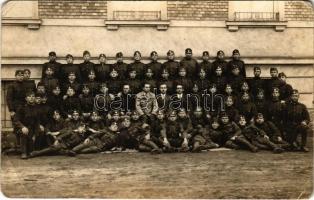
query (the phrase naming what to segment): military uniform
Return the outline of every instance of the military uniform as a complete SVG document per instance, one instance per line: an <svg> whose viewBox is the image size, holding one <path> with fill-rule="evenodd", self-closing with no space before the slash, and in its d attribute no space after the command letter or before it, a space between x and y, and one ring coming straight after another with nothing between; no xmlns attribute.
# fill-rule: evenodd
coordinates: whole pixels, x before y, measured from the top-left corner
<svg viewBox="0 0 314 200"><path fill-rule="evenodd" d="M108 80L109 76L110 70L112 67L111 65L104 63L98 63L100 64L96 64L94 68L95 70L96 80L99 82L106 82Z"/></svg>
<svg viewBox="0 0 314 200"><path fill-rule="evenodd" d="M45 63L44 64L42 68L42 78L45 78L46 76L45 71L46 73L46 70L48 67L52 69L54 72L54 73L53 77L59 79L60 77L60 75L61 63L54 61L50 61Z"/></svg>
<svg viewBox="0 0 314 200"><path fill-rule="evenodd" d="M81 111L84 117L84 113L89 113L89 114L93 111L94 107L94 98L93 96L89 94L90 95L86 95L82 94L83 95L80 95L79 99ZM85 121L86 119L88 117L85 117Z"/></svg>
<svg viewBox="0 0 314 200"><path fill-rule="evenodd" d="M214 74L218 66L220 66L222 69L223 75L227 75L227 64L228 64L223 58L222 60L217 57L214 62L212 64L212 71ZM220 54L223 54L224 56L224 52L220 50L220 51L217 52L217 56Z"/></svg>
<svg viewBox="0 0 314 200"><path fill-rule="evenodd" d="M227 83L227 80L225 76L220 76L214 75L211 82L213 83L211 84L215 84L217 88L217 93L222 94L223 94L225 88Z"/></svg>
<svg viewBox="0 0 314 200"><path fill-rule="evenodd" d="M232 66L234 65L238 66L240 71L240 75L244 77L245 79L246 77L246 72L245 65L244 61L243 61L239 59L232 58L232 60L228 62L227 66L227 70L228 72L226 73L230 75L231 73ZM239 54L239 50L235 49L234 51L233 49L233 55L237 53Z"/></svg>
<svg viewBox="0 0 314 200"><path fill-rule="evenodd" d="M64 64L61 66L60 73L60 83L64 83L67 82L69 74L72 72L74 72L77 80L80 84L82 81L81 73L80 68L78 65L71 63L66 63L68 64Z"/></svg>
<svg viewBox="0 0 314 200"><path fill-rule="evenodd" d="M75 110L79 111L80 112L81 110L80 101L78 97L72 96L68 96L67 98L63 100L62 108L62 112L64 116L66 116L70 113L71 113Z"/></svg>
<svg viewBox="0 0 314 200"><path fill-rule="evenodd" d="M46 77L42 79L42 83L44 84L47 94L51 94L53 89L57 86L59 85L59 83L58 79L51 76L49 76L47 75Z"/></svg>
<svg viewBox="0 0 314 200"><path fill-rule="evenodd" d="M131 70L135 70L138 78L141 79L143 78L143 73L145 65L145 64L140 61L134 61L134 62L128 65L128 70L126 71L130 72Z"/></svg>
<svg viewBox="0 0 314 200"><path fill-rule="evenodd" d="M88 76L89 72L93 70L94 72L95 70L96 77L98 76L99 78L99 65L96 71L95 68L95 64L89 61L84 61L82 64L81 62L79 66L82 79L82 83L84 83L88 80ZM101 79L100 81L102 81Z"/></svg>
<svg viewBox="0 0 314 200"><path fill-rule="evenodd" d="M49 105L50 106L52 110L57 110L61 111L62 107L63 99L62 101L62 97L59 93L59 95L50 94L49 96L48 94L47 101L47 105Z"/></svg>
<svg viewBox="0 0 314 200"><path fill-rule="evenodd" d="M69 87L71 87L75 92L75 96L78 96L81 90L81 84L76 81L66 81L68 82L64 83L62 90L62 94L64 95L66 94Z"/></svg>
<svg viewBox="0 0 314 200"><path fill-rule="evenodd" d="M180 65L178 61L168 59L167 61L162 64L162 70L166 69L169 73L170 75L170 79L172 80L176 79L176 78L178 74L178 70ZM167 52L168 57L170 55L174 55L174 52L170 50L170 51Z"/></svg>
<svg viewBox="0 0 314 200"><path fill-rule="evenodd" d="M184 57L180 62L180 66L181 68L185 68L187 73L187 75L190 79L191 78L196 76L196 74L198 67L198 61L197 63L196 59L188 57ZM188 54L192 54L192 50L189 48L185 50L185 53Z"/></svg>
<svg viewBox="0 0 314 200"><path fill-rule="evenodd" d="M283 131L283 120L285 116L284 117L285 104L282 103L279 99L273 98L271 100L267 102L266 112L265 118L273 123L278 127L280 131ZM264 112L260 112L262 113L264 114Z"/></svg>
<svg viewBox="0 0 314 200"><path fill-rule="evenodd" d="M200 62L196 71L196 73L198 73L202 70L204 70L207 76L207 79L210 80L213 74L212 67L212 63L207 60L203 60L201 63ZM206 51L204 51L203 54L203 56L209 56L209 53Z"/></svg>
<svg viewBox="0 0 314 200"><path fill-rule="evenodd" d="M257 114L257 110L255 104L249 100L250 101L245 102L241 100L238 104L237 109L238 107L239 113L239 114L244 115L247 122L251 121L252 118Z"/></svg>
<svg viewBox="0 0 314 200"><path fill-rule="evenodd" d="M254 77L250 80L249 81L249 85L251 89L253 95L256 96L259 89L261 89L265 90L265 80L264 80L259 77Z"/></svg>

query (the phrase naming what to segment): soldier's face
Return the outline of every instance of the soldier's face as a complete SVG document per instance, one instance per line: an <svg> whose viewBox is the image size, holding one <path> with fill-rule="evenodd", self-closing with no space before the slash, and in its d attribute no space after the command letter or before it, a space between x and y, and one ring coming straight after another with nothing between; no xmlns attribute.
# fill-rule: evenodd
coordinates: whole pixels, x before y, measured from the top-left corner
<svg viewBox="0 0 314 200"><path fill-rule="evenodd" d="M158 119L160 120L164 119L164 114L162 113L158 113L157 116Z"/></svg>
<svg viewBox="0 0 314 200"><path fill-rule="evenodd" d="M235 53L234 55L233 53L233 57L235 60L239 60L240 56L240 54L239 53Z"/></svg>
<svg viewBox="0 0 314 200"><path fill-rule="evenodd" d="M68 57L67 59L66 57L66 62L69 64L73 64L73 58L72 57Z"/></svg>
<svg viewBox="0 0 314 200"><path fill-rule="evenodd" d="M130 127L131 123L132 122L128 119L125 119L122 123L124 127Z"/></svg>
<svg viewBox="0 0 314 200"><path fill-rule="evenodd" d="M261 70L258 69L254 71L254 76L256 77L260 77L261 73Z"/></svg>
<svg viewBox="0 0 314 200"><path fill-rule="evenodd" d="M185 55L187 56L185 57L189 59L192 58L192 53L186 53Z"/></svg>
<svg viewBox="0 0 314 200"><path fill-rule="evenodd" d="M146 84L145 83L143 90L145 92L149 92L150 90L150 85Z"/></svg>
<svg viewBox="0 0 314 200"><path fill-rule="evenodd" d="M56 60L56 56L50 56L48 57L49 61L55 61Z"/></svg>
<svg viewBox="0 0 314 200"><path fill-rule="evenodd" d="M177 117L175 115L171 115L170 117L169 115L169 120L172 121L176 121Z"/></svg>
<svg viewBox="0 0 314 200"><path fill-rule="evenodd" d="M208 61L209 60L209 56L208 55L204 55L203 57L202 55L202 59L205 61Z"/></svg>
<svg viewBox="0 0 314 200"><path fill-rule="evenodd" d="M41 97L35 97L35 102L36 104L40 104L41 102Z"/></svg>
<svg viewBox="0 0 314 200"><path fill-rule="evenodd" d="M99 117L97 113L92 113L91 118L91 120L95 122L96 121L97 121Z"/></svg>
<svg viewBox="0 0 314 200"><path fill-rule="evenodd" d="M229 118L225 116L221 118L221 121L223 124L227 124L229 122Z"/></svg>
<svg viewBox="0 0 314 200"><path fill-rule="evenodd" d="M76 75L73 73L71 73L71 75L70 73L68 77L69 81L74 81L76 79Z"/></svg>
<svg viewBox="0 0 314 200"><path fill-rule="evenodd" d="M27 69L25 72L24 70L24 74L23 77L24 75L24 80L28 80L30 77L30 73Z"/></svg>
<svg viewBox="0 0 314 200"><path fill-rule="evenodd" d="M116 123L114 123L110 126L110 130L114 132L117 132L118 131L118 127Z"/></svg>
<svg viewBox="0 0 314 200"><path fill-rule="evenodd" d="M183 87L182 86L178 86L176 90L176 91L178 94L182 94L183 92Z"/></svg>
<svg viewBox="0 0 314 200"><path fill-rule="evenodd" d="M232 70L232 74L235 75L239 75L240 71L239 68L236 68Z"/></svg>
<svg viewBox="0 0 314 200"><path fill-rule="evenodd" d="M217 56L219 60L223 60L224 58L224 54L218 54L218 56Z"/></svg>
<svg viewBox="0 0 314 200"><path fill-rule="evenodd" d="M29 95L26 97L26 102L30 104L34 104L35 102L35 95L33 94Z"/></svg>
<svg viewBox="0 0 314 200"><path fill-rule="evenodd" d="M114 121L118 121L120 117L119 114L115 113L112 118L113 118Z"/></svg>
<svg viewBox="0 0 314 200"><path fill-rule="evenodd" d="M94 80L95 78L96 77L94 72L91 72L91 74L90 72L88 76L89 80Z"/></svg>
<svg viewBox="0 0 314 200"><path fill-rule="evenodd" d="M91 57L90 54L85 54L83 57L84 61L89 61Z"/></svg>
<svg viewBox="0 0 314 200"><path fill-rule="evenodd" d="M279 90L273 90L272 95L272 97L277 98L279 98L280 95Z"/></svg>
<svg viewBox="0 0 314 200"><path fill-rule="evenodd" d="M245 102L247 102L249 99L249 95L247 94L245 94L242 96L242 100Z"/></svg>
<svg viewBox="0 0 314 200"><path fill-rule="evenodd" d="M137 121L139 119L139 115L135 113L133 114L132 114L131 118L133 119L131 120Z"/></svg>
<svg viewBox="0 0 314 200"><path fill-rule="evenodd" d="M111 70L110 77L114 78L118 77L118 72L114 70L112 72Z"/></svg>
<svg viewBox="0 0 314 200"><path fill-rule="evenodd" d="M246 121L245 118L241 117L239 121L239 123L241 126L245 126L246 125Z"/></svg>
<svg viewBox="0 0 314 200"><path fill-rule="evenodd" d="M216 121L214 121L211 126L212 126L213 129L217 129L219 127L219 123Z"/></svg>
<svg viewBox="0 0 314 200"><path fill-rule="evenodd" d="M299 98L299 94L294 94L291 96L291 100L295 102L298 102Z"/></svg>
<svg viewBox="0 0 314 200"><path fill-rule="evenodd" d="M69 96L73 96L75 93L73 89L71 88L70 87L67 91L67 95Z"/></svg>
<svg viewBox="0 0 314 200"><path fill-rule="evenodd" d="M217 92L217 88L214 86L215 87L211 87L210 90L211 93L216 93Z"/></svg>
<svg viewBox="0 0 314 200"><path fill-rule="evenodd" d="M257 95L257 98L260 99L264 99L264 93L263 92L259 92Z"/></svg>
<svg viewBox="0 0 314 200"><path fill-rule="evenodd" d="M54 74L54 72L51 68L47 68L45 72L46 75L50 76Z"/></svg>
<svg viewBox="0 0 314 200"><path fill-rule="evenodd" d="M106 85L102 85L100 89L101 92L103 93L107 93L108 91L108 87Z"/></svg>
<svg viewBox="0 0 314 200"><path fill-rule="evenodd" d="M59 112L54 112L53 117L54 120L58 121L61 117Z"/></svg>
<svg viewBox="0 0 314 200"><path fill-rule="evenodd" d="M286 81L286 77L285 76L281 76L280 79L281 81L285 83ZM25 73L24 72L24 74L25 74Z"/></svg>
<svg viewBox="0 0 314 200"><path fill-rule="evenodd" d="M178 117L181 118L185 118L186 116L186 112L185 111L181 111L178 113Z"/></svg>
<svg viewBox="0 0 314 200"><path fill-rule="evenodd" d="M145 75L146 75L147 78L151 78L153 75L152 71L147 71Z"/></svg>
<svg viewBox="0 0 314 200"><path fill-rule="evenodd" d="M54 91L52 91L54 95L58 95L62 92L61 91L59 87L57 87L52 90Z"/></svg>
<svg viewBox="0 0 314 200"><path fill-rule="evenodd" d="M129 74L130 78L134 79L136 76L136 71L131 71Z"/></svg>
<svg viewBox="0 0 314 200"><path fill-rule="evenodd" d="M136 61L140 61L141 59L141 55L138 53L137 52L134 56L134 60Z"/></svg>
<svg viewBox="0 0 314 200"><path fill-rule="evenodd" d="M226 86L225 92L228 94L231 94L233 90L232 90L231 86Z"/></svg>
<svg viewBox="0 0 314 200"><path fill-rule="evenodd" d="M174 60L174 57L175 55L171 53L172 54L167 55L167 59L170 60Z"/></svg>
<svg viewBox="0 0 314 200"><path fill-rule="evenodd" d="M151 56L151 58L153 61L157 61L158 57L158 56L159 55L155 54Z"/></svg>
<svg viewBox="0 0 314 200"><path fill-rule="evenodd" d="M160 91L163 95L164 94L167 92L167 86L165 85L161 85L160 87Z"/></svg>
<svg viewBox="0 0 314 200"><path fill-rule="evenodd" d="M244 91L248 91L249 89L249 88L248 84L244 83L244 85L243 83L241 89Z"/></svg>
<svg viewBox="0 0 314 200"><path fill-rule="evenodd" d="M201 70L199 74L199 77L202 79L206 77L206 72L203 70Z"/></svg>
<svg viewBox="0 0 314 200"><path fill-rule="evenodd" d="M186 70L180 70L179 73L180 78L181 77L185 77L186 75Z"/></svg>
<svg viewBox="0 0 314 200"><path fill-rule="evenodd" d="M200 90L199 89L197 85L194 85L192 89L193 92L196 93Z"/></svg>
<svg viewBox="0 0 314 200"><path fill-rule="evenodd" d="M45 92L45 87L43 86L38 86L37 88L37 92L40 94L44 94Z"/></svg>
<svg viewBox="0 0 314 200"><path fill-rule="evenodd" d="M82 92L84 95L88 95L90 91L91 90L87 87L84 87L82 91Z"/></svg>
<svg viewBox="0 0 314 200"><path fill-rule="evenodd" d="M273 69L270 73L271 77L275 77L274 78L278 76L278 71L274 70Z"/></svg>
<svg viewBox="0 0 314 200"><path fill-rule="evenodd" d="M216 71L215 71L217 76L221 76L222 74L222 69L221 68L217 68Z"/></svg>
<svg viewBox="0 0 314 200"><path fill-rule="evenodd" d="M44 104L47 102L47 96L46 98L45 96L41 98L41 103Z"/></svg>
<svg viewBox="0 0 314 200"><path fill-rule="evenodd" d="M24 79L24 75L22 74L18 74L15 76L17 81L23 81Z"/></svg>
<svg viewBox="0 0 314 200"><path fill-rule="evenodd" d="M167 72L163 72L161 76L163 77L161 78L168 79L169 75L169 73Z"/></svg>
<svg viewBox="0 0 314 200"><path fill-rule="evenodd" d="M255 121L257 122L255 123L262 124L264 121L264 117L262 116L258 116L260 117L257 117Z"/></svg>
<svg viewBox="0 0 314 200"><path fill-rule="evenodd" d="M226 99L226 105L229 107L233 105L233 99L229 97L229 98Z"/></svg>
<svg viewBox="0 0 314 200"><path fill-rule="evenodd" d="M73 119L77 121L78 120L80 116L79 117L79 113L75 112L74 112L72 116Z"/></svg>
<svg viewBox="0 0 314 200"><path fill-rule="evenodd" d="M106 61L106 57L102 56L99 58L99 62L101 63L105 63Z"/></svg>
<svg viewBox="0 0 314 200"><path fill-rule="evenodd" d="M126 94L130 92L130 88L129 85L127 85L123 87L123 92Z"/></svg>

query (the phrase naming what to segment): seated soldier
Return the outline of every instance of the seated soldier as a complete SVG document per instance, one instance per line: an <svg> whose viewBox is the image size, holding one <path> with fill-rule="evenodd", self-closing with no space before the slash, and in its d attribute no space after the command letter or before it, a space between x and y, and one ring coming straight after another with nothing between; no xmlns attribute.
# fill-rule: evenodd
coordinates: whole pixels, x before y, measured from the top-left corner
<svg viewBox="0 0 314 200"><path fill-rule="evenodd" d="M235 108L232 96L227 96L225 100L225 111L228 115L231 121L235 121L238 118L239 112L237 108Z"/></svg>
<svg viewBox="0 0 314 200"><path fill-rule="evenodd" d="M109 94L108 92L109 90L107 86L107 83L101 83L100 86L99 91L100 93L95 96L94 100L94 104L95 108L99 111L99 115L100 114L102 118L105 118L108 112L110 103L114 100Z"/></svg>
<svg viewBox="0 0 314 200"><path fill-rule="evenodd" d="M56 136L60 134L60 131L66 128L65 120L62 118L61 113L59 110L54 110L52 113L52 118L49 122L45 127L45 133L47 136L47 141L48 145L52 145L56 138Z"/></svg>
<svg viewBox="0 0 314 200"><path fill-rule="evenodd" d="M58 84L57 86L56 84L55 88L52 89L52 93L49 95L48 93L47 104L50 108L51 107L52 110L57 110L61 111L62 107L63 100L61 94L61 90Z"/></svg>
<svg viewBox="0 0 314 200"><path fill-rule="evenodd" d="M143 72L144 77L142 81L143 84L147 83L150 84L151 87L153 92L155 93L155 90L157 90L157 82L155 77L154 79L154 75L153 70L152 68L145 68L144 74Z"/></svg>
<svg viewBox="0 0 314 200"><path fill-rule="evenodd" d="M257 110L255 104L251 101L250 96L248 93L243 93L240 100L238 105L237 107L239 111L239 114L244 115L246 119L247 122L250 122L257 113Z"/></svg>
<svg viewBox="0 0 314 200"><path fill-rule="evenodd" d="M229 67L231 67L231 74L229 74L228 81L229 83L232 87L236 93L240 92L240 89L242 84L245 80L243 76L240 74L240 70L238 65L233 64Z"/></svg>
<svg viewBox="0 0 314 200"><path fill-rule="evenodd" d="M178 76L174 81L174 85L182 85L185 90L186 93L187 91L187 93L191 92L192 86L192 82L190 78L187 78L190 76L188 76L186 71L187 69L183 67L180 67L178 70Z"/></svg>
<svg viewBox="0 0 314 200"><path fill-rule="evenodd" d="M70 117L70 113L74 110L79 110L77 111L81 112L81 108L79 99L77 98L75 90L73 88L69 87L66 92L66 93L63 98L62 111L63 115L68 117L69 119Z"/></svg>
<svg viewBox="0 0 314 200"><path fill-rule="evenodd" d="M270 121L265 120L264 116L262 113L258 113L256 117L254 119L254 125L258 128L265 132L265 133L269 138L270 141L285 149L289 146L287 142L283 140L283 139L282 135L280 131L275 125L275 124Z"/></svg>
<svg viewBox="0 0 314 200"><path fill-rule="evenodd" d="M128 84L130 86L131 92L132 94L136 94L140 92L141 90L141 82L138 77L137 71L133 68L129 68L131 69L128 69L128 75L125 82L124 83L124 84Z"/></svg>
<svg viewBox="0 0 314 200"><path fill-rule="evenodd" d="M88 120L90 116L92 111L94 108L94 98L90 92L90 89L88 85L84 84L82 88L82 92L79 96L80 105L83 119L84 122Z"/></svg>
<svg viewBox="0 0 314 200"><path fill-rule="evenodd" d="M100 82L96 81L96 78L95 71L91 70L88 74L88 80L86 81L84 85L87 85L90 91L91 96L95 97L99 92L99 83Z"/></svg>
<svg viewBox="0 0 314 200"><path fill-rule="evenodd" d="M180 126L180 124L177 120L177 115L175 111L171 111L167 120L166 129L162 133L163 140L163 144L165 152L181 151L184 152L188 151L188 145L187 132L183 130L182 126Z"/></svg>
<svg viewBox="0 0 314 200"><path fill-rule="evenodd" d="M151 132L151 128L148 124L144 123L138 130L139 134L136 138L138 142L139 146L138 147L139 151L146 152L150 152L154 154L155 153L162 153L162 149L160 149L152 139L151 137L152 133Z"/></svg>
<svg viewBox="0 0 314 200"><path fill-rule="evenodd" d="M286 82L287 77L285 73L282 72L278 74L278 76L282 83L279 89L280 91L280 97L281 101L285 102L289 101L292 94L293 90L292 86Z"/></svg>
<svg viewBox="0 0 314 200"><path fill-rule="evenodd" d="M256 96L258 91L258 89L263 89L265 92L265 82L262 78L261 80L260 74L261 76L261 71L260 67L254 67L253 72L254 70L254 77L250 80L249 85L251 89L253 97L254 96Z"/></svg>
<svg viewBox="0 0 314 200"><path fill-rule="evenodd" d="M80 84L77 80L76 77L75 72L70 72L68 76L68 80L63 84L62 93L64 95L66 95L67 91L67 90L70 86L75 92L75 95L78 96L80 89Z"/></svg>
<svg viewBox="0 0 314 200"><path fill-rule="evenodd" d="M177 77L179 65L179 62L175 61L175 55L174 51L170 50L167 53L167 60L164 64L163 62L162 68L164 71L164 69L168 71L170 76L169 77L170 80L175 80Z"/></svg>
<svg viewBox="0 0 314 200"><path fill-rule="evenodd" d="M215 69L211 82L216 85L218 95L219 94L223 94L223 92L227 83L227 80L224 74L223 75L223 71L222 66L220 66L218 65Z"/></svg>
<svg viewBox="0 0 314 200"><path fill-rule="evenodd" d="M53 88L54 88L59 84L58 79L54 76L54 72L52 67L48 66L45 71L45 77L43 77L41 81L44 85L46 89L46 91L48 95L52 93Z"/></svg>
<svg viewBox="0 0 314 200"><path fill-rule="evenodd" d="M257 95L256 96L254 100L254 105L255 103L256 107L258 113L262 113L265 117L267 116L267 112L269 104L268 100L267 102L266 99L265 94L263 89L258 89Z"/></svg>
<svg viewBox="0 0 314 200"><path fill-rule="evenodd" d="M110 70L108 84L109 91L108 91L109 93L112 97L113 98L121 91L122 87L122 80L119 79L119 75L120 76L116 70L114 69L113 68L111 72Z"/></svg>
<svg viewBox="0 0 314 200"><path fill-rule="evenodd" d="M211 146L219 147L224 145L223 140L223 136L221 131L220 130L219 118L218 117L214 117L212 118L207 120L208 124L205 126L206 130L206 131L203 132L203 137L206 141L207 145L210 145L207 147L213 147ZM214 143L211 143L212 142ZM205 146L206 148L206 145Z"/></svg>

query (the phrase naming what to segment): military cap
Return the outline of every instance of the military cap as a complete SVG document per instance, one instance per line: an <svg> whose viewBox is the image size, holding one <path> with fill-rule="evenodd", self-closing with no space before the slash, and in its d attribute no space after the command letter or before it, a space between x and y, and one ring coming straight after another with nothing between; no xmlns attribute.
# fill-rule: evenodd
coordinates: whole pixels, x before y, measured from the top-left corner
<svg viewBox="0 0 314 200"><path fill-rule="evenodd" d="M164 110L160 109L157 111L157 114L164 114Z"/></svg>
<svg viewBox="0 0 314 200"><path fill-rule="evenodd" d="M87 88L89 89L89 85L87 84L83 84L82 87L82 89Z"/></svg>
<svg viewBox="0 0 314 200"><path fill-rule="evenodd" d="M224 55L224 52L221 50L220 49L217 53L217 56L221 54Z"/></svg>
<svg viewBox="0 0 314 200"><path fill-rule="evenodd" d="M138 55L142 56L141 55L140 51L135 51L134 54L134 56L138 54Z"/></svg>
<svg viewBox="0 0 314 200"><path fill-rule="evenodd" d="M287 77L285 73L283 72L279 73L278 76L279 78L283 77Z"/></svg>
<svg viewBox="0 0 314 200"><path fill-rule="evenodd" d="M86 50L83 52L83 56L88 55L86 54L90 55L90 52Z"/></svg>
<svg viewBox="0 0 314 200"><path fill-rule="evenodd" d="M261 68L257 66L256 66L252 69L255 71L260 70L261 72Z"/></svg>
<svg viewBox="0 0 314 200"><path fill-rule="evenodd" d="M122 58L123 57L123 53L122 52L118 52L116 55L116 58Z"/></svg>
<svg viewBox="0 0 314 200"><path fill-rule="evenodd" d="M27 68L23 70L24 74L26 72L31 73L30 69Z"/></svg>
<svg viewBox="0 0 314 200"><path fill-rule="evenodd" d="M299 91L297 89L293 89L292 92L292 94L299 94Z"/></svg>
<svg viewBox="0 0 314 200"><path fill-rule="evenodd" d="M48 55L51 56L56 56L56 53L53 51L51 51L51 53L50 51Z"/></svg>
<svg viewBox="0 0 314 200"><path fill-rule="evenodd" d="M71 71L67 74L69 75L73 74L71 75L76 75L74 71Z"/></svg>
<svg viewBox="0 0 314 200"><path fill-rule="evenodd" d="M29 90L25 93L26 97L33 95L35 96L35 92L31 90Z"/></svg>
<svg viewBox="0 0 314 200"><path fill-rule="evenodd" d="M99 58L103 57L106 58L106 55L102 53L99 55Z"/></svg>
<svg viewBox="0 0 314 200"><path fill-rule="evenodd" d="M24 71L22 70L16 70L15 72L15 76L19 75L23 75L24 73Z"/></svg>
<svg viewBox="0 0 314 200"><path fill-rule="evenodd" d="M209 56L209 52L207 51L205 51L201 54L204 56Z"/></svg>
<svg viewBox="0 0 314 200"><path fill-rule="evenodd" d="M225 112L221 112L219 116L220 116L220 118L224 117L228 117L229 118L228 114Z"/></svg>
<svg viewBox="0 0 314 200"><path fill-rule="evenodd" d="M112 114L113 115L119 115L121 114L117 111L113 111Z"/></svg>
<svg viewBox="0 0 314 200"><path fill-rule="evenodd" d="M177 114L178 113L174 110L173 110L169 112L169 116L176 116Z"/></svg>
<svg viewBox="0 0 314 200"><path fill-rule="evenodd" d="M190 48L188 48L185 50L185 54L192 54L192 49Z"/></svg>
<svg viewBox="0 0 314 200"><path fill-rule="evenodd" d="M255 121L257 118L264 118L264 115L261 113L257 113L254 117Z"/></svg>
<svg viewBox="0 0 314 200"><path fill-rule="evenodd" d="M179 108L178 112L186 112L186 109L184 108Z"/></svg>
<svg viewBox="0 0 314 200"><path fill-rule="evenodd" d="M72 115L73 114L77 113L80 114L79 110L75 109L72 111Z"/></svg>
<svg viewBox="0 0 314 200"><path fill-rule="evenodd" d="M152 51L150 55L151 56L158 55L156 51Z"/></svg>
<svg viewBox="0 0 314 200"><path fill-rule="evenodd" d="M174 51L170 50L167 52L168 57L170 55L174 55Z"/></svg>
<svg viewBox="0 0 314 200"><path fill-rule="evenodd" d="M236 54L240 54L239 50L238 49L234 49L232 53L233 55Z"/></svg>
<svg viewBox="0 0 314 200"><path fill-rule="evenodd" d="M271 67L270 69L270 73L272 71L277 71L278 73L278 69L275 67Z"/></svg>
<svg viewBox="0 0 314 200"><path fill-rule="evenodd" d="M66 59L71 57L72 58L74 57L70 54L67 54L66 57Z"/></svg>
<svg viewBox="0 0 314 200"><path fill-rule="evenodd" d="M273 86L272 91L278 91L279 93L279 88L278 87L274 87Z"/></svg>

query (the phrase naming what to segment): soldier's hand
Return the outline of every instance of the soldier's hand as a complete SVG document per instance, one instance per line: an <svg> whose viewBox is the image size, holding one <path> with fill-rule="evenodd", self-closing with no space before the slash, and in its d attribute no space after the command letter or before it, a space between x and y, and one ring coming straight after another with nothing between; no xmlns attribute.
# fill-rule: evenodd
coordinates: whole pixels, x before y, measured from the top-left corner
<svg viewBox="0 0 314 200"><path fill-rule="evenodd" d="M55 146L59 144L59 140L55 140L54 144L53 145Z"/></svg>
<svg viewBox="0 0 314 200"><path fill-rule="evenodd" d="M15 112L13 110L11 113L10 111L10 115L12 118L15 114Z"/></svg>
<svg viewBox="0 0 314 200"><path fill-rule="evenodd" d="M281 142L282 140L282 138L280 137L278 137L278 141Z"/></svg>
<svg viewBox="0 0 314 200"><path fill-rule="evenodd" d="M234 140L236 139L236 136L234 136L229 139Z"/></svg>
<svg viewBox="0 0 314 200"><path fill-rule="evenodd" d="M146 134L145 137L146 140L150 140L150 134Z"/></svg>
<svg viewBox="0 0 314 200"><path fill-rule="evenodd" d="M183 147L187 147L188 146L188 142L187 138L184 138L184 140L182 144Z"/></svg>
<svg viewBox="0 0 314 200"><path fill-rule="evenodd" d="M281 104L285 104L285 101L283 100L281 100Z"/></svg>
<svg viewBox="0 0 314 200"><path fill-rule="evenodd" d="M169 146L169 142L166 137L165 139L164 137L163 141L163 145L168 146Z"/></svg>
<svg viewBox="0 0 314 200"><path fill-rule="evenodd" d="M301 125L306 126L307 126L307 122L306 121L302 121L301 124Z"/></svg>
<svg viewBox="0 0 314 200"><path fill-rule="evenodd" d="M41 125L39 125L40 131L43 132L44 132L44 127Z"/></svg>
<svg viewBox="0 0 314 200"><path fill-rule="evenodd" d="M88 138L86 139L85 139L84 143L86 144L90 143L90 139Z"/></svg>
<svg viewBox="0 0 314 200"><path fill-rule="evenodd" d="M270 138L266 135L264 135L265 140L266 139L268 139Z"/></svg>
<svg viewBox="0 0 314 200"><path fill-rule="evenodd" d="M65 95L63 96L63 100L64 100L69 96Z"/></svg>
<svg viewBox="0 0 314 200"><path fill-rule="evenodd" d="M21 130L24 135L28 135L29 131L27 127L23 127Z"/></svg>

